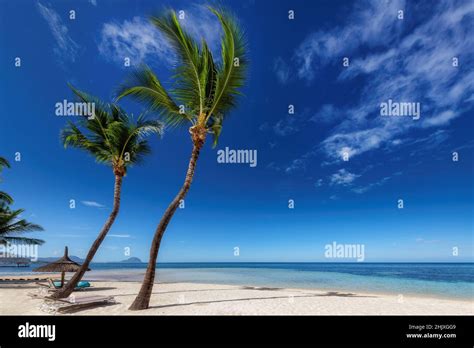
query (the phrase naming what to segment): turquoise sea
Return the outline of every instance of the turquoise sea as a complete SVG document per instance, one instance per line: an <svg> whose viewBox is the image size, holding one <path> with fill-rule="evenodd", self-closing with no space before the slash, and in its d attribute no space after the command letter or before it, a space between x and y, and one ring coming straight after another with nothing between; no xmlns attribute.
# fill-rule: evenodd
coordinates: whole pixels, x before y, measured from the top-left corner
<svg viewBox="0 0 474 348"><path fill-rule="evenodd" d="M415 295L474 300L474 263L159 263L158 268L157 282L186 282L228 284L247 286L310 288L342 291L387 293L409 295ZM146 267L146 263L93 263L85 278L89 280L141 281ZM12 274L31 274L34 267L25 268L7 267L0 267L0 276Z"/></svg>

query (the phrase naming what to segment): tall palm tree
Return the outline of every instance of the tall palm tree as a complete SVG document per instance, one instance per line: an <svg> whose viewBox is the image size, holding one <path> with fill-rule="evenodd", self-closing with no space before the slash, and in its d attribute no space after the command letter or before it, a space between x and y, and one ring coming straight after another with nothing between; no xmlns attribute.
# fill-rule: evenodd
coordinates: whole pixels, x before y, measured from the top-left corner
<svg viewBox="0 0 474 348"><path fill-rule="evenodd" d="M10 209L9 205L13 204L13 200L11 196L4 192L0 191L0 244L3 244L11 242L16 242L32 244L42 244L45 242L39 239L22 237L17 235L27 232L42 231L44 230L40 225L34 224L20 218L21 214L25 211L23 209L13 210ZM9 162L4 158L0 156L0 173L5 167L10 168Z"/></svg>
<svg viewBox="0 0 474 348"><path fill-rule="evenodd" d="M53 296L57 298L68 297L82 278L89 265L114 222L119 212L121 195L122 181L131 165L141 162L144 156L150 152L148 142L145 138L152 134L162 134L164 127L162 123L156 120L146 120L142 115L135 121L115 104L106 104L95 98L70 86L75 95L84 103L95 103L95 114L93 118L83 118L79 125L69 122L68 126L62 131L61 136L63 143L66 148L70 146L85 150L95 158L97 162L111 166L115 177L113 207L109 216L91 247L82 266L73 276L64 288L56 292Z"/></svg>
<svg viewBox="0 0 474 348"><path fill-rule="evenodd" d="M178 193L167 208L156 229L151 247L147 270L139 293L129 309L139 310L148 308L154 282L157 257L163 235L180 202L186 195L191 185L199 155L208 133L213 135L215 147L221 132L223 120L228 113L236 104L236 99L239 94L239 88L243 86L247 64L245 39L243 34L234 18L225 11L209 8L217 17L223 29L221 45L222 60L218 65L214 60L211 52L204 39L200 45L182 28L174 11L169 11L160 17L152 17L151 21L164 35L177 53L178 64L174 76L174 88L168 93L154 73L148 67L141 67L119 91L119 98L130 96L147 104L151 110L159 112L167 124L174 125L188 124L193 146L184 183ZM186 105L185 109L177 105Z"/></svg>

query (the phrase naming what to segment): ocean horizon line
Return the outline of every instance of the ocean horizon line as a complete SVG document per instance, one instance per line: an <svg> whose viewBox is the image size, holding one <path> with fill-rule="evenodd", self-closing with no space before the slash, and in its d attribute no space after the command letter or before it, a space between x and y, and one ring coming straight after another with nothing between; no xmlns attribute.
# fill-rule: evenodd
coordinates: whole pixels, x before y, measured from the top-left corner
<svg viewBox="0 0 474 348"><path fill-rule="evenodd" d="M155 264L474 264L474 261L464 261L460 262L452 261L428 261L424 262L414 261L385 261L363 262L357 262L349 261L345 262L341 261L336 262L318 261L293 261L289 262L269 261L188 261L180 261L178 262L158 262ZM94 264L102 263L106 264L108 263L131 264L135 263L138 264L149 263L145 261L139 262L108 261L102 261L100 262L91 262ZM41 260L36 262L42 262Z"/></svg>

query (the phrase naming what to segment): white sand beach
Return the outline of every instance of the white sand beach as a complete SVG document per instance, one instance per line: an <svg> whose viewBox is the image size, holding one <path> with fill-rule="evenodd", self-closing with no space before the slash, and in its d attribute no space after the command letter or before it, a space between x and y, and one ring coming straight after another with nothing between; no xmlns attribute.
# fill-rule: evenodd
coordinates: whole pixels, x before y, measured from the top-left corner
<svg viewBox="0 0 474 348"><path fill-rule="evenodd" d="M112 305L82 310L73 315L474 315L474 303L470 301L423 297L340 291L276 288L265 288L215 284L177 283L160 283L155 285L150 308L144 311L134 312L127 309L139 291L140 282L95 281L91 289L73 293L78 297L96 295L114 296L118 303ZM40 308L44 300L32 298L27 294L37 292L39 286L33 282L15 283L1 282L0 287L0 315L46 315Z"/></svg>

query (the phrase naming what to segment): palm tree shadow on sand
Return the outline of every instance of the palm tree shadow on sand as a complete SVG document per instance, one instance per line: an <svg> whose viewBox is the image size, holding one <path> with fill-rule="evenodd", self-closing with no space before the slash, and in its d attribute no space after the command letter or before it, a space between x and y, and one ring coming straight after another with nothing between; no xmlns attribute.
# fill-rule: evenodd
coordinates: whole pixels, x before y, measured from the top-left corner
<svg viewBox="0 0 474 348"><path fill-rule="evenodd" d="M166 305L155 306L151 306L148 308L163 308L183 306L216 303L235 302L251 300L264 300L283 299L287 299L290 297L288 295L286 296L258 297L250 297L246 298L230 299L210 301L199 301L183 303L179 303ZM292 296L292 298L300 298L323 297L359 297L357 298L370 297L375 298L376 296L359 295L351 293L342 293L333 291L329 291L322 294L310 294L298 296ZM269 290L264 288L252 288L255 290ZM269 288L272 290L281 290L278 288ZM248 289L248 287L244 287L243 289ZM185 290L181 292L186 292Z"/></svg>
<svg viewBox="0 0 474 348"><path fill-rule="evenodd" d="M203 289L185 290L165 291L160 291L152 292L152 295L158 295L176 293L200 292L213 291L229 291L242 290L239 288L231 288L227 289L221 288L217 288L219 289ZM122 294L114 295L115 297L124 296L136 296L136 293L130 293L128 294Z"/></svg>

